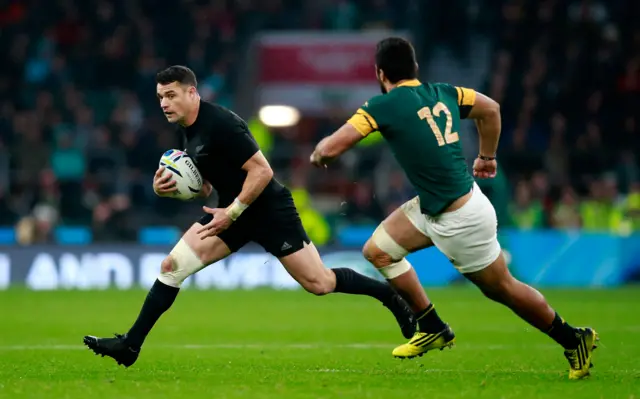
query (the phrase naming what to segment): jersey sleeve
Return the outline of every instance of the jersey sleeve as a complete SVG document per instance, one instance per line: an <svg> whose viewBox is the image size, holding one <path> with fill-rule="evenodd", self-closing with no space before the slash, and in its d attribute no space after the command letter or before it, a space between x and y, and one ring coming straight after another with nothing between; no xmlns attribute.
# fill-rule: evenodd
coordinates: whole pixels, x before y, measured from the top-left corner
<svg viewBox="0 0 640 399"><path fill-rule="evenodd" d="M472 89L461 87L455 87L457 94L457 98L460 114L461 119L466 119L475 103L476 97L476 91Z"/></svg>
<svg viewBox="0 0 640 399"><path fill-rule="evenodd" d="M358 109L354 115L346 122L350 124L361 134L366 137L373 132L378 131L384 117L383 113L384 103L384 98L381 96L375 96Z"/></svg>
<svg viewBox="0 0 640 399"><path fill-rule="evenodd" d="M466 119L470 113L471 109L475 104L476 96L475 90L467 88L455 86L445 83L436 83L433 85L449 96L452 96L455 100L457 104L459 109L460 119Z"/></svg>
<svg viewBox="0 0 640 399"><path fill-rule="evenodd" d="M258 145L245 124L229 119L223 121L219 127L218 143L222 148L216 152L221 153L229 160L232 167L239 169L254 155L260 150Z"/></svg>

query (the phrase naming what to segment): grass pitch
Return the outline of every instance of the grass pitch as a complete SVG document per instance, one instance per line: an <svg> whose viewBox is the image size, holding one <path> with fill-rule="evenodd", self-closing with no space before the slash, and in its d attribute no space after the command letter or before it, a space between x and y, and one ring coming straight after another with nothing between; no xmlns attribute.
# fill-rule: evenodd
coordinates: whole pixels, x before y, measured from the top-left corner
<svg viewBox="0 0 640 399"><path fill-rule="evenodd" d="M427 290L441 315L457 333L457 346L450 350L432 352L419 359L401 361L390 357L394 346L404 342L391 315L372 299L340 295L317 298L303 292L247 291L223 292L185 290L152 332L137 363L129 369L120 368L110 359L97 357L82 346L83 334L104 335L125 331L136 316L146 293L142 291L66 292L30 292L22 290L0 291L0 398L195 398L346 398L392 399L397 398L596 398L640 399L640 289L633 287L618 290L596 291L544 291L550 301L572 325L593 325L601 336L590 380L567 381L568 366L559 347L501 307L484 299L474 288L452 288Z"/></svg>

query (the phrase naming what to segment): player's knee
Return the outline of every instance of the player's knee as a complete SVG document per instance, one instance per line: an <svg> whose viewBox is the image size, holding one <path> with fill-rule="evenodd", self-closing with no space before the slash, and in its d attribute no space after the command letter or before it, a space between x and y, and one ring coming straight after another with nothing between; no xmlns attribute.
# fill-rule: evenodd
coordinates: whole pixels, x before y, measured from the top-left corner
<svg viewBox="0 0 640 399"><path fill-rule="evenodd" d="M158 277L158 280L167 285L175 287L180 287L183 280L178 280L177 266L174 259L172 255L170 254L162 261L160 269L160 273Z"/></svg>
<svg viewBox="0 0 640 399"><path fill-rule="evenodd" d="M167 285L175 287L180 287L182 283L185 279L199 270L204 266L202 262L192 249L188 246L184 240L180 240L168 256L162 261L160 274L158 280Z"/></svg>
<svg viewBox="0 0 640 399"><path fill-rule="evenodd" d="M374 242L370 238L366 243L363 248L363 256L372 264L377 268L385 267L391 265L394 261L390 255L378 248Z"/></svg>
<svg viewBox="0 0 640 399"><path fill-rule="evenodd" d="M378 269L387 267L392 265L405 257L409 252L396 242L392 236L385 229L384 225L380 225L375 231L363 248L363 256Z"/></svg>
<svg viewBox="0 0 640 399"><path fill-rule="evenodd" d="M169 255L162 261L161 265L161 269L160 272L164 274L166 273L170 273L173 271L174 263L173 259L171 255Z"/></svg>
<svg viewBox="0 0 640 399"><path fill-rule="evenodd" d="M182 283L189 275L185 270L179 267L179 264L175 258L171 253L162 261L161 266L160 275L158 276L158 280L167 285L174 287L180 287Z"/></svg>

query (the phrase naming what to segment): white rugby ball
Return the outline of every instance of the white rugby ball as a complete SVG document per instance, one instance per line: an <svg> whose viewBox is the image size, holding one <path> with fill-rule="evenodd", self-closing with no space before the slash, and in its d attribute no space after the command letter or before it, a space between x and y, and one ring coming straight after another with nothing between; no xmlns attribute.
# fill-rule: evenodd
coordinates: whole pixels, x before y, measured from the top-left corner
<svg viewBox="0 0 640 399"><path fill-rule="evenodd" d="M176 180L176 186L177 190L169 195L169 197L187 201L192 200L198 196L202 188L203 181L202 177L193 160L185 151L174 149L170 149L163 154L158 165L165 167L164 173L170 172L172 175L172 180Z"/></svg>

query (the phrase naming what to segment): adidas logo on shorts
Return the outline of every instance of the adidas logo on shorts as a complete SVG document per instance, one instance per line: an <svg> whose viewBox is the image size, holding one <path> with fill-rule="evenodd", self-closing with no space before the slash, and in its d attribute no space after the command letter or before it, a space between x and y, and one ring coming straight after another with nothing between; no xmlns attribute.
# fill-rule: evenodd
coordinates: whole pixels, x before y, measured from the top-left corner
<svg viewBox="0 0 640 399"><path fill-rule="evenodd" d="M285 251L292 248L292 246L288 243L285 241L282 246L281 249L281 251Z"/></svg>

